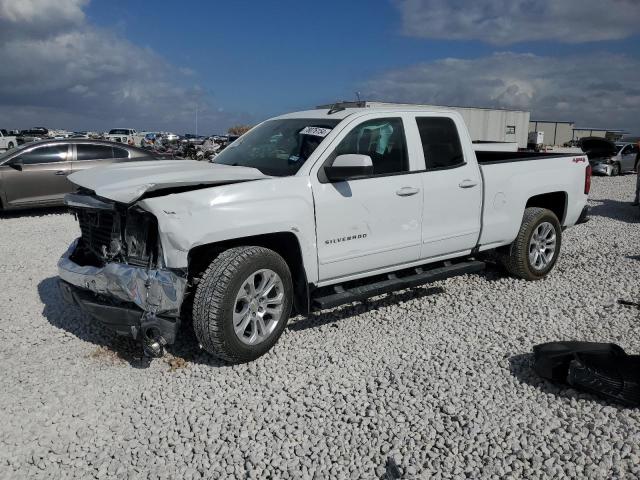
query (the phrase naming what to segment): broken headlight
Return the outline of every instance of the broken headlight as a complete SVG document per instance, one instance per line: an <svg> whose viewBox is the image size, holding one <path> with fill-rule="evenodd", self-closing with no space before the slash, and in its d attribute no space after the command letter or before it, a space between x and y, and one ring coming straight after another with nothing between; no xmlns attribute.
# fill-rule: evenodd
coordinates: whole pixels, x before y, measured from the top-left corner
<svg viewBox="0 0 640 480"><path fill-rule="evenodd" d="M157 250L158 234L157 223L155 217L147 212L137 209L132 209L127 212L124 235L125 248L127 263L137 266L145 267L154 265L157 261Z"/></svg>

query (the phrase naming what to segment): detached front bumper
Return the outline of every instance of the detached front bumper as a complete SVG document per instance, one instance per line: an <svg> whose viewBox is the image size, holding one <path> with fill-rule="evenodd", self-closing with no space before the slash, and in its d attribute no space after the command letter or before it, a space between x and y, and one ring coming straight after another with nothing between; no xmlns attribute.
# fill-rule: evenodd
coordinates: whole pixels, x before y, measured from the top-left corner
<svg viewBox="0 0 640 480"><path fill-rule="evenodd" d="M598 163L592 165L592 173L595 174L610 176L611 174L611 165L606 163Z"/></svg>
<svg viewBox="0 0 640 480"><path fill-rule="evenodd" d="M88 314L120 334L138 338L140 332L144 335L163 336L167 343L173 343L179 322L180 309L186 289L187 279L181 272L167 269L148 269L120 263L108 263L104 267L84 266L78 265L70 258L79 240L75 240L58 262L58 269L62 294L66 301L78 305Z"/></svg>

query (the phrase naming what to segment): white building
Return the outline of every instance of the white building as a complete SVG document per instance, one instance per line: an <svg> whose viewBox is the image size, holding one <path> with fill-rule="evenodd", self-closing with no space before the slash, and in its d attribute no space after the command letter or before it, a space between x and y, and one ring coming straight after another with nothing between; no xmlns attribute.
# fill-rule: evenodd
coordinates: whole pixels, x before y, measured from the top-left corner
<svg viewBox="0 0 640 480"><path fill-rule="evenodd" d="M446 106L368 101L354 101L352 102L340 102L333 104L321 105L315 108L329 108L333 106L349 108L395 107L410 108L423 108L433 110L444 110L455 111L461 114L469 131L472 141L479 142L517 142L519 148L526 148L527 144L530 114L528 111L454 106Z"/></svg>
<svg viewBox="0 0 640 480"><path fill-rule="evenodd" d="M564 121L531 120L529 123L529 132L543 132L544 145L551 146L561 146L574 140L578 140L585 137L600 137L609 139L613 141L617 141L624 136L627 132L623 130L615 129L590 128L576 127L574 122Z"/></svg>

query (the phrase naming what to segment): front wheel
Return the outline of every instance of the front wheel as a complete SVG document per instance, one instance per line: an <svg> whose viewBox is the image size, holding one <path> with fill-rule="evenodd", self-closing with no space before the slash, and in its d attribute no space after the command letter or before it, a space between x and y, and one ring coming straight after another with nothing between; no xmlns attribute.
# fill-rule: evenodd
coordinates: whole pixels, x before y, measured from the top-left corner
<svg viewBox="0 0 640 480"><path fill-rule="evenodd" d="M10 150L14 148L14 144L13 142L9 142L7 146L7 150Z"/></svg>
<svg viewBox="0 0 640 480"><path fill-rule="evenodd" d="M561 248L562 232L560 224L555 214L547 209L536 207L525 208L521 226L518 235L514 241L502 255L501 262L506 269L511 275L528 280L537 280L545 277L553 268L557 260Z"/></svg>
<svg viewBox="0 0 640 480"><path fill-rule="evenodd" d="M213 355L234 363L254 360L267 352L277 342L285 327L292 308L293 298L293 289L291 276L288 266L282 257L275 252L266 248L253 246L231 248L222 253L209 265L195 291L193 309L193 324L196 336L203 348Z"/></svg>

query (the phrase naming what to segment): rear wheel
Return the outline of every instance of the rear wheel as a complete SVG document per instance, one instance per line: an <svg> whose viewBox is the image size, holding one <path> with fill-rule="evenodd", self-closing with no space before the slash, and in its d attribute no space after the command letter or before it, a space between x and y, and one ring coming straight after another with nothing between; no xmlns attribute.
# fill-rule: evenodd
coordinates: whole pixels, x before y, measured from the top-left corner
<svg viewBox="0 0 640 480"><path fill-rule="evenodd" d="M501 263L511 275L528 280L537 280L546 276L553 268L557 260L561 247L562 233L560 224L555 214L549 210L537 207L530 207L525 210L522 223L516 239L501 256Z"/></svg>
<svg viewBox="0 0 640 480"><path fill-rule="evenodd" d="M9 150L13 149L15 145L14 144L13 142L9 142L7 146L8 151Z"/></svg>
<svg viewBox="0 0 640 480"><path fill-rule="evenodd" d="M290 271L284 259L274 251L261 247L250 246L232 248L222 253L213 261L205 272L195 291L193 310L193 324L196 336L203 348L213 355L234 363L253 360L264 354L276 343L285 327L292 308L293 289Z"/></svg>

